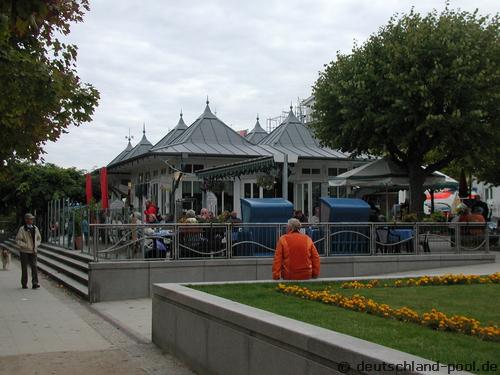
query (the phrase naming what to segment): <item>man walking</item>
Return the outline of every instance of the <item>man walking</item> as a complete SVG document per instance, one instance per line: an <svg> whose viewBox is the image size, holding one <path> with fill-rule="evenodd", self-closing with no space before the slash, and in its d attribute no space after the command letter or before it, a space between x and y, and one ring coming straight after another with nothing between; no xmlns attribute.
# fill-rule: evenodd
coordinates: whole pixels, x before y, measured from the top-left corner
<svg viewBox="0 0 500 375"><path fill-rule="evenodd" d="M279 238L274 257L272 271L273 275L273 279L278 280L281 278L289 280L301 280L313 278L318 278L320 271L320 259L316 248L310 237L304 234L300 233L301 224L298 219L293 218L288 221L287 228L287 233Z"/></svg>
<svg viewBox="0 0 500 375"><path fill-rule="evenodd" d="M32 279L32 288L36 289L40 287L38 279L37 266L37 251L41 241L41 236L39 230L33 223L35 217L30 212L24 215L25 224L20 227L16 236L16 243L19 248L22 272L21 283L23 289L27 289L28 275L28 265L30 266Z"/></svg>

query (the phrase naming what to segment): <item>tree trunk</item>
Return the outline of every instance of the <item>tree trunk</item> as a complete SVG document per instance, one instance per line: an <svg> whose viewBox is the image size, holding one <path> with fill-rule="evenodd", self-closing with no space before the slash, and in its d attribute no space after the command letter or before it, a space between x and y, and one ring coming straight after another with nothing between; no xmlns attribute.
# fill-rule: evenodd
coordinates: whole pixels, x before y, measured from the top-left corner
<svg viewBox="0 0 500 375"><path fill-rule="evenodd" d="M423 217L424 211L423 213L424 195L424 187L425 177L421 167L419 165L415 166L409 166L408 170L410 182L410 212L416 213L419 220Z"/></svg>

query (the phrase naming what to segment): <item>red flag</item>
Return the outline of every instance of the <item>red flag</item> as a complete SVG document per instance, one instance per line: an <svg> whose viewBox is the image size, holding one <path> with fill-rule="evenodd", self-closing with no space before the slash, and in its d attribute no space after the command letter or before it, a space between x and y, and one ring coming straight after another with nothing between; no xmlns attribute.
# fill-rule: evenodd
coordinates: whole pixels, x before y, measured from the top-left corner
<svg viewBox="0 0 500 375"><path fill-rule="evenodd" d="M90 173L88 173L85 175L86 179L86 199L87 205L90 204L91 201L93 197L92 184L92 178Z"/></svg>
<svg viewBox="0 0 500 375"><path fill-rule="evenodd" d="M109 208L108 201L108 188L107 171L106 167L102 167L100 171L101 194L101 205L102 209L107 209Z"/></svg>

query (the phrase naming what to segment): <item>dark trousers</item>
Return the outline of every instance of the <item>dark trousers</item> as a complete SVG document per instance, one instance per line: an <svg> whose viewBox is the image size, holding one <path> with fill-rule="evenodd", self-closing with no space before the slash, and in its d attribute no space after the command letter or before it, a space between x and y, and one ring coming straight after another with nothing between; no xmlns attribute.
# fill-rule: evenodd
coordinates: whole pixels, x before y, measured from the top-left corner
<svg viewBox="0 0 500 375"><path fill-rule="evenodd" d="M22 286L27 286L28 278L28 265L30 266L31 270L32 281L32 285L36 285L39 284L38 278L37 267L37 255L33 253L20 252L21 267L22 271L21 282Z"/></svg>

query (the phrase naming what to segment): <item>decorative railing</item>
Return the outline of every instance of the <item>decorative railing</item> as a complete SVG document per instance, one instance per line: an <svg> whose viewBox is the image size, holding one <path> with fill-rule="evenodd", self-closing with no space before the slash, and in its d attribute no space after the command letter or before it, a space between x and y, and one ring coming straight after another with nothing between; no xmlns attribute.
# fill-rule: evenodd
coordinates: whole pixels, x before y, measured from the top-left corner
<svg viewBox="0 0 500 375"><path fill-rule="evenodd" d="M286 232L286 224L270 223L215 224L91 224L87 246L83 249L93 255L95 261L108 260L165 260L216 259L270 257L274 255L274 251L278 238ZM303 224L301 232L311 237L320 255L324 257L347 255L366 255L381 256L395 254L426 254L489 251L490 239L487 224L475 223L422 223L333 223Z"/></svg>

